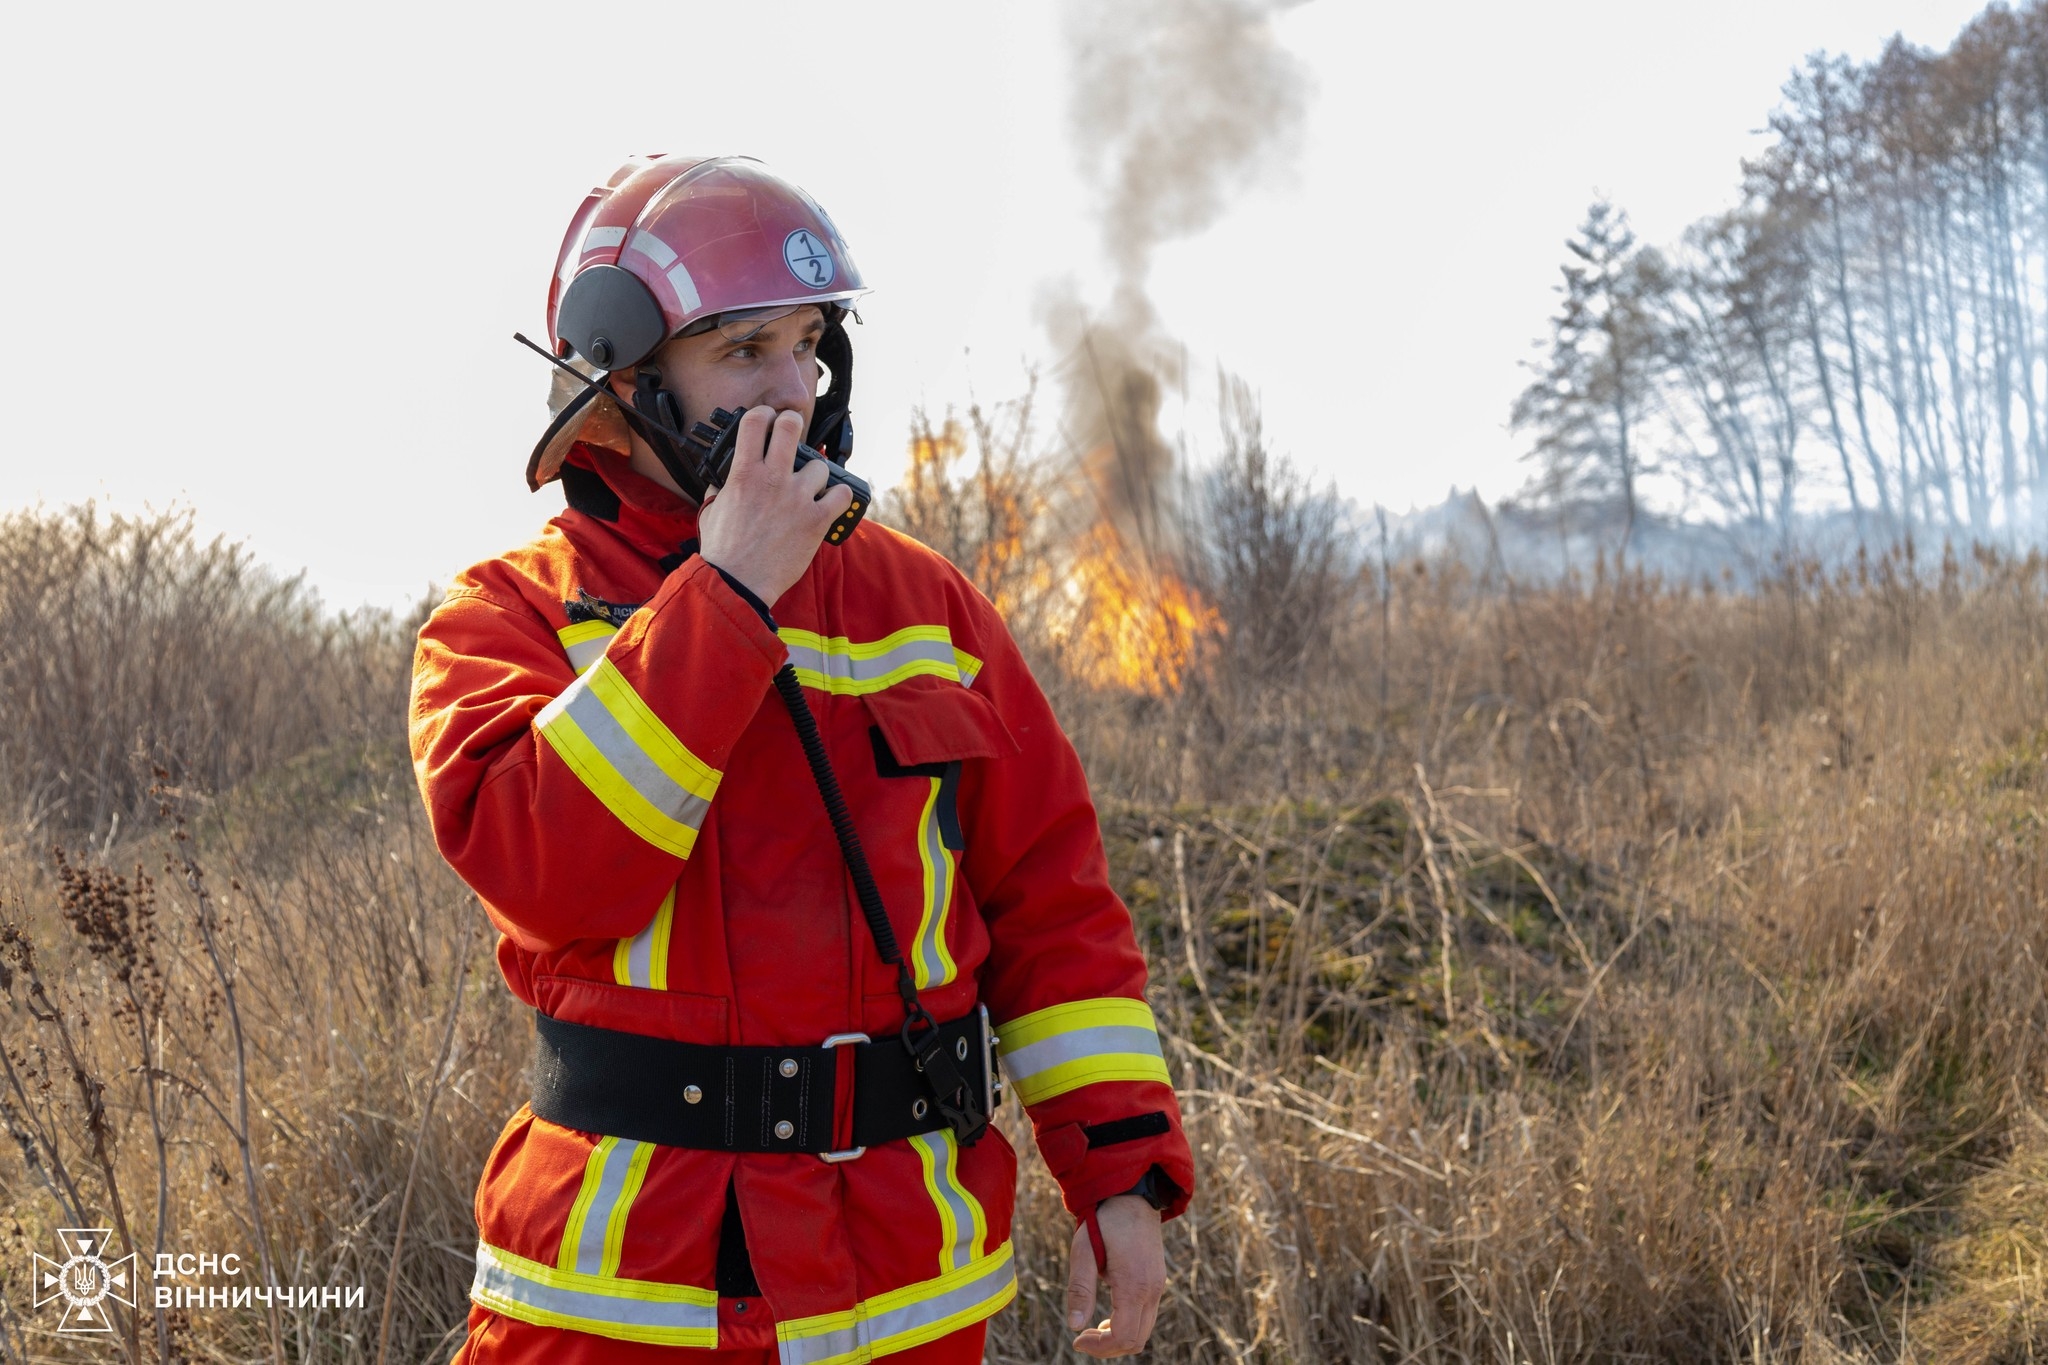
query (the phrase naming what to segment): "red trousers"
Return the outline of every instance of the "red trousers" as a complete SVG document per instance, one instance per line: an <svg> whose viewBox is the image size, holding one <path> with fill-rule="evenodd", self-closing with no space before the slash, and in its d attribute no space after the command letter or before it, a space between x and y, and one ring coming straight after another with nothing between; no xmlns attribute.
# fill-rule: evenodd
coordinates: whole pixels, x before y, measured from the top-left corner
<svg viewBox="0 0 2048 1365"><path fill-rule="evenodd" d="M469 1317L470 1332L450 1365L776 1365L779 1356L772 1342L759 1348L716 1350L651 1345L610 1339L585 1333L523 1323L473 1305ZM983 1321L926 1344L883 1357L891 1365L981 1365L987 1323Z"/></svg>

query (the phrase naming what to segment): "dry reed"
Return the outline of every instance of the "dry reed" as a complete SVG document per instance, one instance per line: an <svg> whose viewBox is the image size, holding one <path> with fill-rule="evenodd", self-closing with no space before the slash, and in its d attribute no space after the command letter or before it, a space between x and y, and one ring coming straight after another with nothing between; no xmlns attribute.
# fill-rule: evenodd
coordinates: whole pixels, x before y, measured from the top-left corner
<svg viewBox="0 0 2048 1365"><path fill-rule="evenodd" d="M2041 562L1984 555L1926 566L1903 551L1836 574L1798 565L1744 594L1611 571L1537 587L1454 566L1338 564L1326 631L1256 668L1216 636L1175 688L1157 695L1084 684L1049 629L1026 640L1096 781L1113 870L1153 964L1153 995L1204 1179L1194 1210L1168 1230L1174 1280L1152 1354L1177 1361L2019 1361L2048 1346L2039 1225L2048 1204L2042 822L2048 803L2048 585ZM389 1322L389 1360L444 1359L460 1333L473 1237L469 1201L489 1141L520 1097L521 1021L491 969L474 902L432 852L397 735L405 666L388 624L359 623L350 704L316 717L242 670L333 656L333 625L308 612L215 631L283 631L270 648L216 651L148 635L256 706L168 711L148 668L94 664L90 706L43 678L42 714L105 717L91 749L9 759L7 795L26 816L0 860L6 1034L0 1191L13 1244L0 1257L0 1354L9 1359L107 1358L54 1337L22 1279L53 1229L120 1217L136 1249L235 1251L292 1284L366 1286L367 1308L137 1314L135 1358L373 1360L407 1184L411 1199ZM992 1361L1057 1357L1067 1224L1042 1168L1027 1160L1016 1233L1024 1293L991 1334ZM84 648L63 611L0 638L11 701L27 655ZM25 563L69 532L62 516L0 526L0 559ZM119 581L123 562L104 536L70 560L82 585ZM186 543L160 581L210 586ZM979 561L1028 597L1034 579L998 552ZM213 756L152 775L176 743ZM187 620L170 589L155 622Z"/></svg>

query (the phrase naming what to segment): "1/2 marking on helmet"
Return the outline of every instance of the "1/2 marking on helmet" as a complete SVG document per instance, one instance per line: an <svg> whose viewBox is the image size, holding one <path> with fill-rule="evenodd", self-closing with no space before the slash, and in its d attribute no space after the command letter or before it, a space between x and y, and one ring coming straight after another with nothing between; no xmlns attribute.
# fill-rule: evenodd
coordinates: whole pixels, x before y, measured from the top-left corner
<svg viewBox="0 0 2048 1365"><path fill-rule="evenodd" d="M806 229L799 229L787 235L784 245L785 262L792 273L802 284L813 288L821 288L829 285L835 278L836 268L821 239Z"/></svg>

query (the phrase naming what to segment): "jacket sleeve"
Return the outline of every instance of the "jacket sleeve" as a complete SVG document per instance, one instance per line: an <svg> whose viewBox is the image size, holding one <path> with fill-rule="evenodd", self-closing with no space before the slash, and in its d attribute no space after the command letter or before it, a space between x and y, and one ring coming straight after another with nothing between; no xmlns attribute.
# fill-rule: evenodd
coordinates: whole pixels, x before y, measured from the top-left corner
<svg viewBox="0 0 2048 1365"><path fill-rule="evenodd" d="M1014 757L966 764L960 789L966 876L992 937L979 988L995 1022L1006 1080L1029 1111L1037 1142L1071 1212L1079 1215L1106 1198L1127 1192L1156 1164L1179 1190L1165 1216L1181 1214L1196 1186L1193 1165L1151 1010L1145 1000L1146 970L1128 910L1111 888L1098 820L1078 757L1006 629L986 605L978 638L988 655L972 686L998 709L1022 749Z"/></svg>
<svg viewBox="0 0 2048 1365"><path fill-rule="evenodd" d="M526 951L548 952L582 937L627 937L641 929L689 857L734 745L756 711L787 651L762 620L701 558L692 558L609 640L602 657L578 676L550 626L529 605L478 586L458 587L419 632L410 706L410 749L437 845L455 870L479 895L500 931Z"/></svg>

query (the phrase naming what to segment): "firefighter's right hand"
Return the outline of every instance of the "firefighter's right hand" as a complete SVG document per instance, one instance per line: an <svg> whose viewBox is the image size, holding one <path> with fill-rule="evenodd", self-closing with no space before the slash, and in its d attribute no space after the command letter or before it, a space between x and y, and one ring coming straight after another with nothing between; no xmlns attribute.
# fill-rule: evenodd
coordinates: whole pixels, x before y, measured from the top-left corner
<svg viewBox="0 0 2048 1365"><path fill-rule="evenodd" d="M722 488L706 502L699 519L701 557L744 584L771 607L805 573L831 524L847 509L854 494L844 485L829 487L825 462L813 459L800 470L793 468L804 425L802 415L792 409L774 413L771 427L769 408L757 405L748 409L740 419L730 471Z"/></svg>

